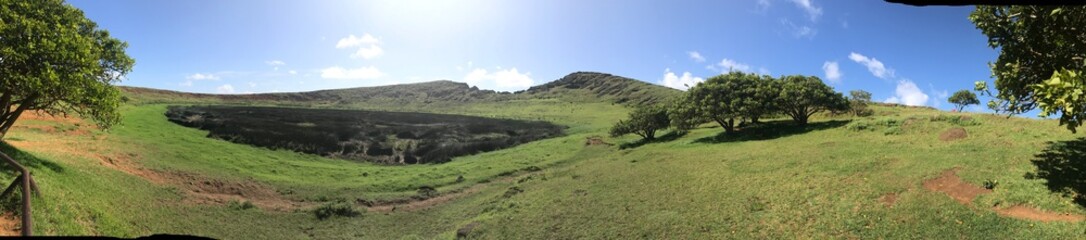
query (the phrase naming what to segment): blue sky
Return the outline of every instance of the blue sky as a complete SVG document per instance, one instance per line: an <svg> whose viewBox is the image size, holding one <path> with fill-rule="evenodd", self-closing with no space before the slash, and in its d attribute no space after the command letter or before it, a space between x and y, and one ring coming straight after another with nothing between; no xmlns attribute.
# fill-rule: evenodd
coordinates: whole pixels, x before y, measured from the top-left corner
<svg viewBox="0 0 1086 240"><path fill-rule="evenodd" d="M677 88L730 70L767 73L775 76L796 74L817 75L840 92L861 88L873 93L875 100L950 109L946 94L962 89L972 89L974 81L991 79L987 63L994 60L998 52L987 47L986 39L967 18L973 7L916 7L871 1L773 0L725 1L626 1L610 0L494 1L482 0L432 1L218 1L204 0L170 1L145 0L110 1L69 0L103 28L130 44L128 54L138 60L133 72L120 84L193 92L222 93L287 92L429 81L443 79L465 82L482 88L513 91L549 82L575 71L604 72Z"/></svg>

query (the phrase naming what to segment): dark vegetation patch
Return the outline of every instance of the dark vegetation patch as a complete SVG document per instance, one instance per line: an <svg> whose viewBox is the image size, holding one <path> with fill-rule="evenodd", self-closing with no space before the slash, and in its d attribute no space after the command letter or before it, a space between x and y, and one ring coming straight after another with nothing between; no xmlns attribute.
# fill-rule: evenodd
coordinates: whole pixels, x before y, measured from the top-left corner
<svg viewBox="0 0 1086 240"><path fill-rule="evenodd" d="M337 201L335 202L327 203L318 207L313 210L314 215L321 220L337 216L348 217L355 217L361 215L360 211L355 210L351 203Z"/></svg>
<svg viewBox="0 0 1086 240"><path fill-rule="evenodd" d="M1050 191L1072 198L1076 204L1086 207L1086 172L1086 138L1081 138L1074 140L1053 142L1049 142L1047 147L1031 161L1037 168L1036 172L1026 174L1024 178L1031 179L1046 179L1045 184Z"/></svg>
<svg viewBox="0 0 1086 240"><path fill-rule="evenodd" d="M186 126L210 131L209 137L274 149L283 149L338 158L390 164L429 163L440 163L449 161L454 157L492 151L563 134L562 127L547 122L497 119L458 115L350 110L217 106L170 106L166 114L170 121Z"/></svg>
<svg viewBox="0 0 1086 240"><path fill-rule="evenodd" d="M678 139L687 134L687 131L671 131L664 135L655 138L650 140L642 138L633 142L624 143L620 144L620 149L625 149L636 148L648 144L652 143L669 142Z"/></svg>
<svg viewBox="0 0 1086 240"><path fill-rule="evenodd" d="M830 121L809 123L802 126L794 124L792 121L775 121L746 125L733 134L722 132L714 136L706 137L694 141L700 143L715 143L768 140L815 131L830 129L844 126L850 122L849 120L834 120Z"/></svg>

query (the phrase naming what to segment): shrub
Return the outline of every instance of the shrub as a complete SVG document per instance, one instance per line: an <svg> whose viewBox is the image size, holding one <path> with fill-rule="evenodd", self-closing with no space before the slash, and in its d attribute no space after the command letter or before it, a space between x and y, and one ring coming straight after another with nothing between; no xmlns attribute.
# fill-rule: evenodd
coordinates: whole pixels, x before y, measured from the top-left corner
<svg viewBox="0 0 1086 240"><path fill-rule="evenodd" d="M227 203L227 207L231 209L238 210L246 210L255 208L255 205L248 201L241 201L241 202L234 200L232 200Z"/></svg>
<svg viewBox="0 0 1086 240"><path fill-rule="evenodd" d="M936 122L940 121L943 122L947 122L954 125L961 126L973 126L980 125L980 122L973 118L967 116L949 115L940 115L938 116L932 117L931 121Z"/></svg>
<svg viewBox="0 0 1086 240"><path fill-rule="evenodd" d="M991 190L995 188L998 184L998 181L990 179L988 179L983 182L984 189L985 188Z"/></svg>
<svg viewBox="0 0 1086 240"><path fill-rule="evenodd" d="M354 209L352 205L346 202L338 201L337 202L327 203L318 207L313 210L313 212L318 219L321 220L336 216L350 217L354 217L360 215L361 213Z"/></svg>

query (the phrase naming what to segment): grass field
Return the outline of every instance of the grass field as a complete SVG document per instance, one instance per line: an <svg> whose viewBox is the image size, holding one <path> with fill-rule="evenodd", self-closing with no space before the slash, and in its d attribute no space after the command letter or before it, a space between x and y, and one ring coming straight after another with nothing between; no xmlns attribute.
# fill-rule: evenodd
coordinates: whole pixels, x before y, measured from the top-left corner
<svg viewBox="0 0 1086 240"><path fill-rule="evenodd" d="M700 238L906 238L1079 239L1086 230L1084 222L1034 221L1002 216L992 209L1019 205L1055 212L1086 215L1079 193L1085 191L1081 163L1067 160L1084 157L1082 136L1070 133L1052 121L979 114L957 114L918 108L875 106L875 118L816 117L809 128L794 127L782 119L770 119L770 127L744 130L744 136L721 136L722 129L709 125L659 141L621 150L618 145L637 141L634 136L603 139L617 145L584 145L587 137L601 135L628 111L621 105L550 98L440 105L361 105L336 107L380 110L434 112L517 119L545 120L569 127L567 136L542 140L498 151L455 158L452 162L436 165L384 166L241 145L205 137L208 133L167 122L164 104L128 105L123 109L124 123L108 131L96 130L77 120L34 117L21 120L8 136L4 152L11 153L31 168L44 194L34 202L35 234L137 236L159 233L190 234L230 239L455 238L457 230L472 224L471 237L490 239L651 238L679 239ZM423 186L435 186L439 192L463 192L437 204L415 209L380 211L356 204L362 215L318 220L308 209L334 201L391 200L412 197ZM979 186L988 179L999 182L991 194L983 194L966 205L924 187L922 183L954 167L963 181ZM939 140L944 130L961 126L969 137L949 141ZM229 201L253 202L257 208L247 209ZM949 121L946 116L970 116L970 121ZM15 176L7 171L1 180L10 181ZM891 194L897 201L884 201Z"/></svg>

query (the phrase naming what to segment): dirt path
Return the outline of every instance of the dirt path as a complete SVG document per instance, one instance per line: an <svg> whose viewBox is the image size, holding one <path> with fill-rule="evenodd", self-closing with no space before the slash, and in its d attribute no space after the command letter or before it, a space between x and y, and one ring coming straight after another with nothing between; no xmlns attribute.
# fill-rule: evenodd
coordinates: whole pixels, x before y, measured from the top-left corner
<svg viewBox="0 0 1086 240"><path fill-rule="evenodd" d="M990 190L962 181L955 173L961 168L953 168L942 173L939 177L924 181L923 186L929 190L944 193L959 202L968 206L972 206L972 200L981 195L991 193ZM991 209L1001 216L1044 222L1061 221L1076 222L1086 220L1086 216L1066 213L1058 213L1048 212L1032 207L1021 205L1016 205L1005 208L994 207Z"/></svg>

